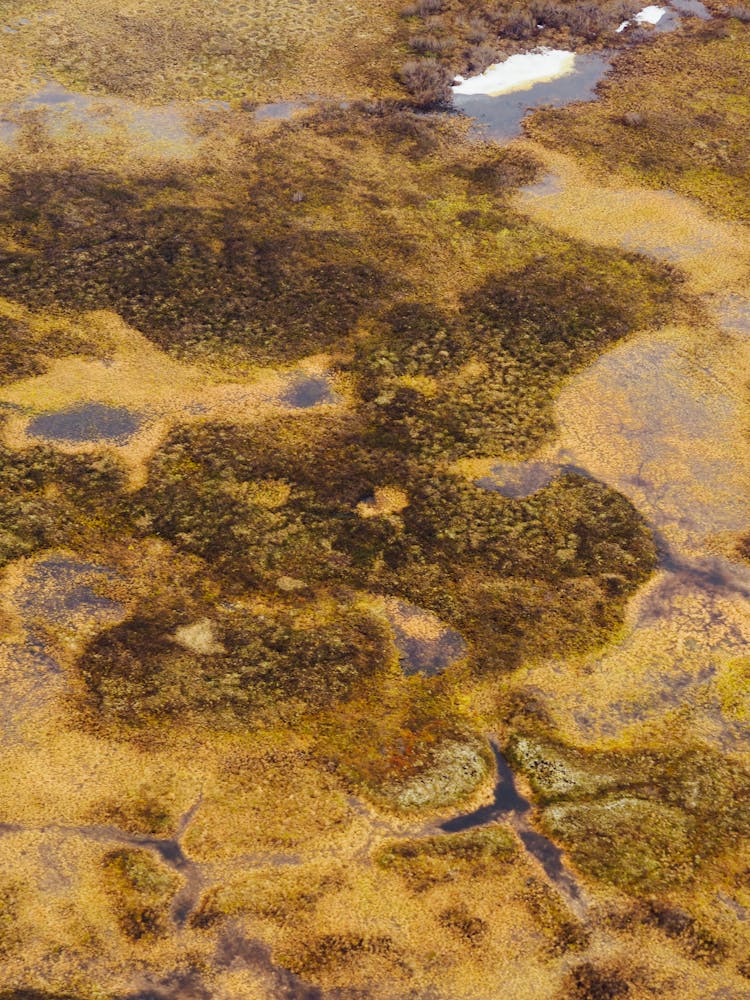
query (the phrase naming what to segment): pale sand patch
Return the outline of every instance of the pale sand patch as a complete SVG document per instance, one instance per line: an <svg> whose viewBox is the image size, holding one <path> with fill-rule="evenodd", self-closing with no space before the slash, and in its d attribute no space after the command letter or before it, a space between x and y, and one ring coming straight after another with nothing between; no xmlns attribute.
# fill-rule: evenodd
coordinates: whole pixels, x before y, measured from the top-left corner
<svg viewBox="0 0 750 1000"><path fill-rule="evenodd" d="M214 625L209 619L202 619L190 625L179 627L174 634L174 640L184 648L201 655L208 655L225 653L226 649L216 638Z"/></svg>

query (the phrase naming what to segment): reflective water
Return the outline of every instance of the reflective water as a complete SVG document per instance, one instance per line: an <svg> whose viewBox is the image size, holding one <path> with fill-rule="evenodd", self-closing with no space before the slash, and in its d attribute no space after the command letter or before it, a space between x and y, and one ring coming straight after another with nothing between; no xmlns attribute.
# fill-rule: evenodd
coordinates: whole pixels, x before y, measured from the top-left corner
<svg viewBox="0 0 750 1000"><path fill-rule="evenodd" d="M740 290L727 294L723 289L742 275L731 271L736 233L673 194L589 187L582 194L558 178L528 188L523 201L546 222L553 221L555 205L597 226L611 220L609 233L620 236L623 244L658 258L677 259L705 296L709 318L702 324L644 332L617 345L567 382L556 402L557 443L530 465L573 464L628 496L655 532L660 554L660 570L630 603L627 621L618 642L579 662L557 661L531 666L526 677L564 732L583 743L615 738L658 720L689 728L694 737L730 751L747 745L750 738L742 692L733 672L750 650L750 568L736 557L736 539L750 528L750 452L745 446L747 402L741 373L748 362L749 294Z"/></svg>
<svg viewBox="0 0 750 1000"><path fill-rule="evenodd" d="M285 120L291 118L296 111L304 109L307 105L307 102L299 101L280 101L272 103L264 104L257 107L254 112L255 118L260 121L269 120Z"/></svg>
<svg viewBox="0 0 750 1000"><path fill-rule="evenodd" d="M510 820L525 848L539 863L549 878L576 908L582 903L581 892L574 877L565 865L562 850L548 838L531 827L526 816L533 806L517 789L513 773L497 744L491 740L492 750L495 758L497 777L492 802L467 814L461 815L443 823L439 828L446 833L454 833L482 826L500 819Z"/></svg>
<svg viewBox="0 0 750 1000"><path fill-rule="evenodd" d="M281 397L281 402L285 405L295 408L307 409L318 405L337 402L337 396L333 391L329 379L324 375L311 375L304 373L299 373L294 375L288 387Z"/></svg>
<svg viewBox="0 0 750 1000"><path fill-rule="evenodd" d="M476 481L476 485L491 492L496 492L511 499L521 499L529 496L548 485L562 474L569 472L583 473L584 471L571 464L537 461L499 462L491 468L489 475Z"/></svg>
<svg viewBox="0 0 750 1000"><path fill-rule="evenodd" d="M98 403L88 403L63 411L41 415L30 421L27 432L30 436L58 442L79 443L100 441L123 442L137 432L142 422L142 418L123 407L113 407Z"/></svg>
<svg viewBox="0 0 750 1000"><path fill-rule="evenodd" d="M81 616L90 619L105 621L122 613L122 606L97 592L96 584L116 579L116 574L106 567L64 556L53 556L36 563L15 592L15 600L25 615L66 624Z"/></svg>
<svg viewBox="0 0 750 1000"><path fill-rule="evenodd" d="M54 81L46 81L39 89L20 100L5 106L0 123L0 141L11 142L17 138L21 130L20 120L24 113L35 111L43 113L46 126L55 136L61 136L73 129L83 129L90 134L101 135L114 125L123 128L131 140L179 145L189 145L191 137L179 108L171 106L149 108L111 95L93 96L73 91Z"/></svg>
<svg viewBox="0 0 750 1000"><path fill-rule="evenodd" d="M671 5L681 13L690 16L694 16L702 20L708 20L713 16L708 9L700 0L670 0Z"/></svg>
<svg viewBox="0 0 750 1000"><path fill-rule="evenodd" d="M467 646L462 636L441 621L433 614L399 599L391 598L385 600L385 613L394 632L394 641L399 653L402 670L408 676L420 673L430 676L438 674L467 654Z"/></svg>
<svg viewBox="0 0 750 1000"><path fill-rule="evenodd" d="M544 106L561 107L575 101L593 100L596 96L595 89L610 67L611 57L608 53L577 54L574 72L570 74L548 82L540 83L526 90L495 97L454 95L453 104L458 110L475 119L484 134L493 139L506 140L522 134L521 123L530 110Z"/></svg>

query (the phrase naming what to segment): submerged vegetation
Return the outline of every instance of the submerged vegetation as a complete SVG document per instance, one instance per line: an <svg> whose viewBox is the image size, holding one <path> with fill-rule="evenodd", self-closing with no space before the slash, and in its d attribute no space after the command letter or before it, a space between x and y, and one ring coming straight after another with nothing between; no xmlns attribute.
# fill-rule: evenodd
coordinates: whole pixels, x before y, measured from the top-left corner
<svg viewBox="0 0 750 1000"><path fill-rule="evenodd" d="M63 4L54 12L24 2L7 20L0 66L13 138L0 147L0 725L0 998L275 1000L279 997L468 1000L601 1000L616 997L740 997L750 960L745 918L750 909L750 775L739 729L747 721L746 658L717 659L700 697L724 726L714 743L678 711L627 729L587 730L588 682L602 686L600 657L630 630L638 593L658 565L657 539L629 498L557 455L550 475L523 497L489 489L479 470L548 456L561 389L615 342L665 326L710 328L688 275L640 254L600 247L531 221L515 192L540 180L539 147L480 143L462 118L441 113L453 75L535 46L624 49L601 102L536 115L534 137L658 186L668 183L741 220L746 147L741 94L746 22L741 13L663 37L648 29L615 30L637 4L466 2L256 4ZM748 553L747 541L720 538L697 569L730 605L741 600L714 552ZM55 107L32 107L40 79L75 112L61 128ZM492 749L502 746L519 784L494 773ZM570 733L552 704L559 695L576 720ZM685 656L702 640L686 612ZM179 155L169 148L167 125L185 132ZM637 89L672 73L662 96ZM449 635L450 656L420 656ZM689 51L701 86L688 87ZM663 591L681 614L682 592Z"/></svg>

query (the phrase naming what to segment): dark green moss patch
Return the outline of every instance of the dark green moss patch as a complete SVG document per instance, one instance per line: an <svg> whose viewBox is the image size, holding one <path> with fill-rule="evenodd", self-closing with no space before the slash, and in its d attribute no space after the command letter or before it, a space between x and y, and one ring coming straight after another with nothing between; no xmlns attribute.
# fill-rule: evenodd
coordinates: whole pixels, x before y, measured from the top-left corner
<svg viewBox="0 0 750 1000"><path fill-rule="evenodd" d="M552 955L559 955L581 951L589 944L591 935L589 929L572 915L563 898L557 890L535 876L530 876L526 881L524 892L521 897L531 912L537 924L549 942L549 950Z"/></svg>
<svg viewBox="0 0 750 1000"><path fill-rule="evenodd" d="M123 529L115 513L124 483L123 470L109 457L61 455L44 447L33 447L18 453L0 446L0 567L20 556L27 556L48 547L85 547L85 541L91 542L102 528Z"/></svg>
<svg viewBox="0 0 750 1000"><path fill-rule="evenodd" d="M441 925L447 928L461 941L473 948L481 945L488 932L489 928L488 922L471 913L467 906L462 904L447 908L440 912L438 919Z"/></svg>
<svg viewBox="0 0 750 1000"><path fill-rule="evenodd" d="M61 324L56 327L38 329L26 322L6 315L0 315L0 385L40 374L46 369L48 360L71 355L85 351L96 352L95 345L79 333L74 333Z"/></svg>
<svg viewBox="0 0 750 1000"><path fill-rule="evenodd" d="M0 196L0 228L10 239L1 256L0 292L43 308L112 309L164 346L182 349L235 349L254 357L292 358L331 348L349 334L360 317L373 315L404 292L410 257L420 249L412 234L414 219L429 234L428 202L463 186L480 189L493 180L493 200L535 173L530 161L517 153L463 151L455 128L385 106L361 106L347 111L325 110L298 123L290 121L271 135L256 132L251 122L237 123L240 154L219 160L214 156L151 173L129 174L93 169L80 163L38 163L11 171L4 179ZM403 170L404 188L392 186L383 171L393 176Z"/></svg>
<svg viewBox="0 0 750 1000"><path fill-rule="evenodd" d="M586 648L600 641L618 621L628 595L648 576L655 562L655 548L637 512L625 498L586 478L566 475L525 501L514 501L480 489L456 477L435 475L397 450L364 446L359 428L293 419L245 430L223 424L177 429L152 463L149 484L140 497L139 523L188 552L208 560L227 585L275 587L282 576L309 586L334 583L399 596L438 615L474 644L476 665L484 669L515 665L523 655L556 647ZM385 484L399 487L410 501L397 516L361 518L356 505ZM264 492L270 485L284 486L284 496L269 507Z"/></svg>
<svg viewBox="0 0 750 1000"><path fill-rule="evenodd" d="M353 608L339 605L334 619L312 621L291 611L270 613L214 608L212 620L189 618L184 608L165 607L156 612L149 601L150 609L137 612L131 619L99 636L78 663L89 709L99 718L129 726L156 721L201 719L207 724L220 726L252 721L267 711L280 711L282 706L297 703L319 710L349 696L357 683L382 668L389 660L387 632L380 622Z"/></svg>
<svg viewBox="0 0 750 1000"><path fill-rule="evenodd" d="M517 856L518 846L512 834L501 826L493 826L461 833L394 842L381 848L374 858L379 867L396 872L414 892L422 892L436 885L453 881L463 876L477 877L494 873L498 865L511 862Z"/></svg>
<svg viewBox="0 0 750 1000"><path fill-rule="evenodd" d="M391 937L384 935L368 936L353 934L324 934L306 943L299 953L282 959L283 965L297 975L317 975L324 971L339 967L371 957L377 957L398 964L399 958L399 950Z"/></svg>
<svg viewBox="0 0 750 1000"><path fill-rule="evenodd" d="M154 860L148 852L134 849L123 849L108 853L103 860L105 886L113 904L121 930L125 937L134 941L162 936L168 928L168 906L177 886L178 878Z"/></svg>
<svg viewBox="0 0 750 1000"><path fill-rule="evenodd" d="M620 1000L631 995L630 983L621 971L596 965L590 962L583 962L575 967L569 974L567 978L567 988L563 995L566 1000Z"/></svg>

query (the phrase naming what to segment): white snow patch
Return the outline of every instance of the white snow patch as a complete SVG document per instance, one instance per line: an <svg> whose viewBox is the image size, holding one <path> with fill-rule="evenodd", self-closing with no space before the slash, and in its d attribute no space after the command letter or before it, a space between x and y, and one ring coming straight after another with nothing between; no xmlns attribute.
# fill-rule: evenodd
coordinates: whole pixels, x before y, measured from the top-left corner
<svg viewBox="0 0 750 1000"><path fill-rule="evenodd" d="M666 8L651 5L646 7L634 16L634 20L638 23L646 23L654 25L658 23L667 12Z"/></svg>
<svg viewBox="0 0 750 1000"><path fill-rule="evenodd" d="M657 25L667 12L666 8L650 5L643 9L634 16L634 22L641 24L647 24ZM623 31L632 23L629 21L623 21L617 29L617 34Z"/></svg>
<svg viewBox="0 0 750 1000"><path fill-rule="evenodd" d="M536 83L549 81L573 72L575 65L575 54L569 51L540 48L528 53L513 55L503 62L492 65L481 74L467 79L456 77L453 89L454 94L499 96L507 93L532 87Z"/></svg>

